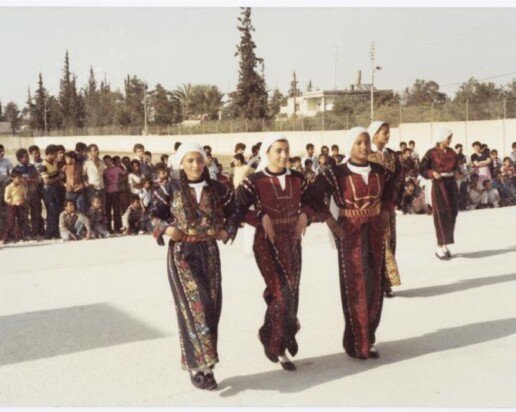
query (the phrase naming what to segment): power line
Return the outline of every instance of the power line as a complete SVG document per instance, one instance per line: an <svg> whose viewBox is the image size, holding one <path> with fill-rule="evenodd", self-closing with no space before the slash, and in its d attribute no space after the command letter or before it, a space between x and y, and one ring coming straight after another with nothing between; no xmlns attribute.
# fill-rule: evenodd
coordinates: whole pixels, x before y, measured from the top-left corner
<svg viewBox="0 0 516 412"><path fill-rule="evenodd" d="M512 73L508 73L497 75L481 78L475 79L479 81L490 80L499 78L508 77L506 76L516 75L516 72L510 72ZM461 82L453 83L442 85L439 86L441 87L446 87L460 85L464 83L464 81Z"/></svg>

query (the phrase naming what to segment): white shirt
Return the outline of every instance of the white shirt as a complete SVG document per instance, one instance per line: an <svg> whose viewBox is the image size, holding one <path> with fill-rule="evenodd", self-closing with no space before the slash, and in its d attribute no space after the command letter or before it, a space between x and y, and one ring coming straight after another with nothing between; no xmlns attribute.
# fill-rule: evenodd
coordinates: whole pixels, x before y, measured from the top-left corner
<svg viewBox="0 0 516 412"><path fill-rule="evenodd" d="M103 173L105 169L105 166L103 162L99 160L99 166L96 165L93 160L85 160L83 167L83 175L87 176L87 180L88 184L92 186L96 190L100 190L104 189Z"/></svg>
<svg viewBox="0 0 516 412"><path fill-rule="evenodd" d="M207 186L207 182L205 181L201 181L203 182L193 183L189 183L189 187L194 189L195 190L196 200L198 204L200 203L203 187Z"/></svg>
<svg viewBox="0 0 516 412"><path fill-rule="evenodd" d="M140 184L143 177L144 177L143 174L137 175L133 173L130 173L128 177L128 181L130 188L131 193L134 194L139 195L141 190L140 188L135 187L135 184L139 185Z"/></svg>
<svg viewBox="0 0 516 412"><path fill-rule="evenodd" d="M305 155L302 159L301 164L304 170L305 166L305 159L306 161L308 159L312 161L312 170L315 172L317 172L318 164L319 166L318 157L315 155L311 157L310 157L307 155Z"/></svg>
<svg viewBox="0 0 516 412"><path fill-rule="evenodd" d="M354 173L356 173L360 175L367 186L368 183L368 179L370 171L371 173L371 168L369 164L365 166L358 166L354 165L349 162L348 163L348 168Z"/></svg>

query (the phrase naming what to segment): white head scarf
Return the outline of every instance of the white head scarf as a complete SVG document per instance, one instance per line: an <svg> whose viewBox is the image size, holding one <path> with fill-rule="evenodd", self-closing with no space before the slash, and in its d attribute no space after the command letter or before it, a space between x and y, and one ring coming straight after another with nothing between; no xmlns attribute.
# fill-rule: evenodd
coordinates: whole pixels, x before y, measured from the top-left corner
<svg viewBox="0 0 516 412"><path fill-rule="evenodd" d="M454 133L451 129L444 127L438 127L433 134L433 139L434 143L439 143L445 140L451 135Z"/></svg>
<svg viewBox="0 0 516 412"><path fill-rule="evenodd" d="M371 140L374 136L380 129L383 125L388 125L388 123L384 121L373 121L369 126L367 130L367 131L371 138Z"/></svg>
<svg viewBox="0 0 516 412"><path fill-rule="evenodd" d="M186 142L181 144L177 151L174 155L174 160L173 167L178 170L182 161L184 157L187 153L194 152L200 153L206 161L206 153L203 148L199 143L195 142Z"/></svg>
<svg viewBox="0 0 516 412"><path fill-rule="evenodd" d="M343 149L345 157L345 162L349 161L351 158L351 150L354 143L358 136L363 133L368 133L368 132L365 128L361 127L354 127L348 131L344 140L343 147Z"/></svg>
<svg viewBox="0 0 516 412"><path fill-rule="evenodd" d="M270 148L276 141L281 140L286 140L288 143L288 140L285 135L278 133L274 133L276 134L271 134L266 136L262 142L260 149L259 155L260 159L260 162L256 170L256 172L262 171L267 167L269 162L267 153Z"/></svg>

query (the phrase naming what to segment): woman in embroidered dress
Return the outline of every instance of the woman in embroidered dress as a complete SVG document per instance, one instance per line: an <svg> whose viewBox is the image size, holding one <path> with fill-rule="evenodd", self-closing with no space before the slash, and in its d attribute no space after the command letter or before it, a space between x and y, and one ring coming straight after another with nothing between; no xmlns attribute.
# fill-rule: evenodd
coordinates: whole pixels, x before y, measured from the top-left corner
<svg viewBox="0 0 516 412"><path fill-rule="evenodd" d="M300 327L297 317L301 263L301 237L305 231L310 213L304 206L304 196L307 185L303 174L286 168L289 157L289 144L284 135L269 135L262 143L260 150L260 163L255 173L247 177L236 191L237 206L243 220L256 228L253 247L255 258L266 285L264 296L267 306L264 323L258 334L267 358L274 362L280 362L283 369L291 371L296 369L295 364L287 357L286 350L294 357L298 349L295 336Z"/></svg>
<svg viewBox="0 0 516 412"><path fill-rule="evenodd" d="M381 165L367 161L372 147L367 129L356 127L347 132L344 145L346 163L330 168L318 177L308 192L309 203L318 221L326 221L334 236L338 252L342 305L345 319L345 329L343 343L346 353L351 357L363 359L380 357L374 345L376 330L379 324L382 309L384 284L387 280L383 275L384 244L384 228L388 225L390 188L386 187L385 170ZM332 216L329 209L322 200L327 193L332 195L338 210L338 221Z"/></svg>
<svg viewBox="0 0 516 412"><path fill-rule="evenodd" d="M234 238L237 229L233 223L236 213L234 195L228 188L216 181L211 180L205 164L206 155L201 145L194 143L183 143L175 156L176 165L180 168L179 176L160 185L159 196L154 197L151 214L153 235L163 246L163 234L170 237L167 262L168 276L176 308L181 349L181 361L183 368L189 370L192 383L196 388L214 390L217 386L212 370L218 359L217 347L218 325L222 304L220 261L217 240L227 241Z"/></svg>
<svg viewBox="0 0 516 412"><path fill-rule="evenodd" d="M458 169L458 158L456 152L449 147L451 142L453 133L452 130L444 128L438 128L434 135L434 140L438 145L427 152L422 160L419 173L431 183L431 196L434 224L436 231L438 245L436 255L440 260L449 260L452 256L447 246L454 243L454 232L457 214L458 214L458 190L455 180Z"/></svg>

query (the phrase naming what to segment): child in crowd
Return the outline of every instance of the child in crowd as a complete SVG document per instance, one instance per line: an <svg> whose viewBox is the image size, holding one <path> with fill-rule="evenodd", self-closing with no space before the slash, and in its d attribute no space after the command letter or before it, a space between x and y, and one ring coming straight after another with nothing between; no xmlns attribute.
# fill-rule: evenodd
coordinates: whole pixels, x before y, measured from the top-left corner
<svg viewBox="0 0 516 412"><path fill-rule="evenodd" d="M28 190L23 177L19 171L12 171L11 176L12 181L5 189L4 198L7 208L7 213L5 223L2 230L0 240L0 245L5 243L11 234L13 235L15 242L22 240L25 223L25 207L27 200L27 194Z"/></svg>
<svg viewBox="0 0 516 412"><path fill-rule="evenodd" d="M484 190L481 197L481 203L483 208L487 208L487 207L491 208L500 206L500 196L498 190L492 186L492 182L489 180L485 180L483 183Z"/></svg>
<svg viewBox="0 0 516 412"><path fill-rule="evenodd" d="M91 201L94 196L99 196L103 204L105 205L105 188L103 174L105 169L104 162L101 161L99 157L99 147L95 144L90 144L88 147L88 153L89 159L84 162L83 167L83 175L85 179L87 190L87 203L91 205Z"/></svg>
<svg viewBox="0 0 516 412"><path fill-rule="evenodd" d="M110 236L107 227L107 222L106 215L102 207L102 203L100 197L94 196L92 200L88 214L88 218L90 222L92 236L96 238L107 238Z"/></svg>
<svg viewBox="0 0 516 412"><path fill-rule="evenodd" d="M153 190L152 189L153 183L151 180L144 178L141 182L143 186L139 194L140 202L141 200L142 214L142 226L145 228L149 220L149 209L151 205L152 199Z"/></svg>
<svg viewBox="0 0 516 412"><path fill-rule="evenodd" d="M227 187L232 190L233 189L231 180L229 176L224 173L223 169L223 165L219 163L217 166L217 178L216 180Z"/></svg>
<svg viewBox="0 0 516 412"><path fill-rule="evenodd" d="M69 151L64 154L65 165L61 169L61 174L66 192L65 196L66 200L70 200L74 201L79 212L86 215L88 209L85 184L83 176L83 171L81 167L77 162L77 153L74 151Z"/></svg>
<svg viewBox="0 0 516 412"><path fill-rule="evenodd" d="M307 158L304 162L304 170L303 172L307 180L307 183L310 184L314 182L316 178L316 174L313 168L313 162L311 159Z"/></svg>
<svg viewBox="0 0 516 412"><path fill-rule="evenodd" d="M405 214L413 214L413 202L415 197L414 193L415 185L413 181L412 180L408 180L405 185L405 190L402 196L401 205L401 209L404 215Z"/></svg>
<svg viewBox="0 0 516 412"><path fill-rule="evenodd" d="M138 160L140 165L140 171L143 176L143 177L152 178L152 172L149 166L146 162L146 158L145 149L143 144L139 143L135 144L133 148L133 152L135 155L135 159L132 160Z"/></svg>
<svg viewBox="0 0 516 412"><path fill-rule="evenodd" d="M131 172L128 177L128 181L130 189L131 194L135 195L139 195L140 191L143 186L141 182L143 178L145 178L144 174L141 171L141 163L136 159L131 161L130 166L131 164Z"/></svg>
<svg viewBox="0 0 516 412"><path fill-rule="evenodd" d="M130 203L127 209L122 218L124 233L129 235L136 234L143 230L142 225L142 215L141 202L139 196L135 194L132 194L129 199Z"/></svg>
<svg viewBox="0 0 516 412"><path fill-rule="evenodd" d="M511 162L511 161L510 157L506 157L503 159L503 163L500 169L501 174L508 176L511 180L515 175L515 169Z"/></svg>
<svg viewBox="0 0 516 412"><path fill-rule="evenodd" d="M469 201L469 210L473 210L478 208L481 203L482 194L484 190L483 186L479 183L479 174L473 173L470 177L470 184L468 189Z"/></svg>
<svg viewBox="0 0 516 412"><path fill-rule="evenodd" d="M303 172L303 169L301 163L301 158L297 156L292 158L293 162L292 163L292 169L301 173Z"/></svg>
<svg viewBox="0 0 516 412"><path fill-rule="evenodd" d="M119 167L114 166L113 159L108 155L104 155L103 160L105 165L104 176L106 199L106 205L107 221L109 232L113 233L113 230L118 233L122 226L121 217L120 194L120 181L125 177L125 171Z"/></svg>
<svg viewBox="0 0 516 412"><path fill-rule="evenodd" d="M61 239L65 241L73 240L90 239L91 237L91 227L89 219L83 214L77 211L73 200L65 200L65 210L59 215L59 228Z"/></svg>

